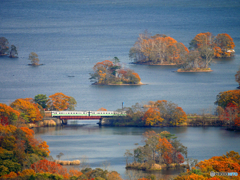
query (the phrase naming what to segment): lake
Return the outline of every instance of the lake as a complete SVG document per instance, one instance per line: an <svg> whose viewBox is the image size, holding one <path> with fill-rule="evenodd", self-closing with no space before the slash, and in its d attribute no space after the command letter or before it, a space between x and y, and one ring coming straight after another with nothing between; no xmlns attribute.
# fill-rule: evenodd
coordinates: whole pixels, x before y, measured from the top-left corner
<svg viewBox="0 0 240 180"><path fill-rule="evenodd" d="M44 94L48 96L58 92L74 97L77 102L76 110L96 110L103 107L110 111L122 108L122 101L127 108L138 102L145 103L149 101L166 100L178 104L187 113L202 113L203 109L209 109L212 113L215 107L214 103L219 92L235 89L238 85L235 81L234 76L239 67L240 61L240 0L195 1L187 0L146 0L41 0L1 0L0 11L0 37L6 37L10 44L14 44L18 48L19 58L0 57L0 102L8 104L19 98L33 98L38 94ZM228 33L233 39L235 43L235 57L224 59L216 59L210 66L213 72L207 73L176 73L177 67L171 66L147 66L131 64L128 56L129 50L134 44L140 33L147 29L152 35L159 34L165 34L172 37L189 48L189 43L199 32L210 32L214 35L221 33ZM121 128L99 127L94 123L87 125L67 126L63 128L40 128L36 134L50 145L51 155L55 158L58 153L64 152L63 159L81 158L83 155L87 156L92 167L98 167L105 161L110 162L112 168L124 175L125 161L123 155L126 149L131 149L135 147L134 143L141 143L141 134L149 128ZM152 128L157 131L167 130L177 135L183 144L188 147L189 157L201 160L217 155L221 155L231 150L240 152L239 133L226 131L221 128L212 127L202 128L182 128ZM125 67L131 68L139 74L142 82L149 85L137 86L93 86L89 80L94 64L107 59L111 60L115 56L119 58ZM28 57L31 52L36 52L43 66L36 67L28 66ZM166 172L167 176L173 172Z"/></svg>
<svg viewBox="0 0 240 180"><path fill-rule="evenodd" d="M77 110L96 110L103 107L109 110L115 110L121 107L123 101L126 108L138 102L143 103L164 99L176 103L188 113L201 113L202 109L215 109L216 95L220 92L236 88L238 85L235 81L234 76L239 67L240 39L240 2L236 0L229 1L221 0L210 2L206 0L199 2L184 0L176 0L169 2L165 0L132 0L128 1L118 0L94 0L90 1L64 0L60 1L52 0L41 1L33 0L2 0L0 8L0 36L6 37L10 44L14 44L18 48L19 58L13 59L6 57L0 57L0 102L8 104L18 98L24 98L33 97L38 94L44 94L48 96L57 92L61 92L75 98L77 102ZM135 65L131 64L128 56L129 50L138 38L139 33L143 33L146 29L153 35L158 33L170 36L188 47L191 40L197 34L201 32L210 32L214 35L221 33L227 33L234 39L236 56L229 59L217 59L211 66L214 72L206 73L176 73L177 67L168 66L160 67ZM136 71L140 76L142 82L148 84L143 86L110 86L92 86L89 80L94 64L107 59L111 60L116 55L124 65ZM36 52L43 66L35 67L28 66L28 57L31 52Z"/></svg>
<svg viewBox="0 0 240 180"><path fill-rule="evenodd" d="M188 151L188 158L198 159L199 161L210 158L213 156L221 156L232 150L240 153L240 146L238 142L240 141L240 132L228 131L221 127L176 127L150 128L128 127L100 127L95 123L98 121L80 121L76 122L72 121L72 124L62 127L37 128L35 130L37 138L41 138L46 141L51 152L50 154L54 159L61 151L64 155L60 158L63 160L73 160L78 159L86 161L90 166L92 168L101 167L99 168L104 168L103 164L108 165L109 170L114 170L120 173L123 177L127 177L125 168L126 160L124 156L126 149L133 149L144 144L142 134L149 130L153 130L159 133L163 131L168 131L171 133L176 135L183 145L187 147ZM169 171L157 172L155 174L162 178L167 179L172 175L177 174L182 170L167 170ZM136 142L140 145L135 145ZM79 166L75 167L79 169Z"/></svg>

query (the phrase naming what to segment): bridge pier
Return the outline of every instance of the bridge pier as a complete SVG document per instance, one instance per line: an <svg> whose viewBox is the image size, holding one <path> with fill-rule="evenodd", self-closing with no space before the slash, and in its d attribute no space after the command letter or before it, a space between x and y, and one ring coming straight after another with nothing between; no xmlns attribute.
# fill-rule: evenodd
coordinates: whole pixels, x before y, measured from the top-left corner
<svg viewBox="0 0 240 180"><path fill-rule="evenodd" d="M62 125L67 125L67 120L62 120Z"/></svg>
<svg viewBox="0 0 240 180"><path fill-rule="evenodd" d="M98 122L99 126L105 125L103 126L111 126L113 123L114 119L112 118L107 117L105 118L100 118L99 120L99 124Z"/></svg>

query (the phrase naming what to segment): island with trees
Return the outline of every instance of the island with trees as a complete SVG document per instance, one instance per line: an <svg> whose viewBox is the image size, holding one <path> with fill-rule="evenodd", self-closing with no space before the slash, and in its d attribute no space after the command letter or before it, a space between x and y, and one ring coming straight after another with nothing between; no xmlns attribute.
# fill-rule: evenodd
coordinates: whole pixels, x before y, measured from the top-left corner
<svg viewBox="0 0 240 180"><path fill-rule="evenodd" d="M8 40L4 37L0 37L0 56L5 56L9 55L10 58L17 58L18 56L18 54L17 49L15 45L11 45L11 47L9 50L9 44Z"/></svg>
<svg viewBox="0 0 240 180"><path fill-rule="evenodd" d="M156 101L149 101L148 104L143 104L137 103L131 107L124 107L123 110L127 112L127 116L123 117L119 117L110 118L100 125L105 126L123 126L144 127L155 127L176 126L186 126L187 124L187 116L183 109L176 104L165 100L160 100Z"/></svg>
<svg viewBox="0 0 240 180"><path fill-rule="evenodd" d="M174 103L166 101L167 100L150 101L146 104L137 103L130 107L124 107L123 110L127 112L127 116L121 117L115 117L106 119L99 124L102 126L118 126L125 127L123 126L136 127L164 127L191 126L195 127L200 126L206 127L207 126L224 127L228 130L240 131L240 101L239 103L240 96L240 90L230 90L228 91L220 92L216 97L216 101L215 103L217 106L214 113L207 113L207 109L206 111L199 115L195 114L186 114L181 107ZM123 111L120 108L119 111Z"/></svg>
<svg viewBox="0 0 240 180"><path fill-rule="evenodd" d="M235 45L232 38L227 34L226 33L220 34L219 34L215 37L209 32L205 32L207 33L198 33L190 43L190 49L189 53L185 54L185 57L183 57L183 62L180 66L180 68L176 71L179 72L209 72L213 71L209 68L209 66L214 58L224 58L234 56L234 49Z"/></svg>
<svg viewBox="0 0 240 180"><path fill-rule="evenodd" d="M187 157L187 147L183 146L180 142L175 135L172 134L167 131L163 131L159 134L154 131L148 131L144 133L143 134L145 144L144 146L140 146L134 149L132 154L131 150L126 150L125 154L124 155L126 158L126 169L134 169L147 171L160 170L168 168L188 167L184 164L182 164L184 161L184 156ZM130 158L134 160L131 164L129 161Z"/></svg>
<svg viewBox="0 0 240 180"><path fill-rule="evenodd" d="M138 40L135 42L134 46L130 49L129 56L134 62L135 64L156 65L178 65L182 63L182 56L189 52L188 48L181 43L176 41L174 38L167 36L163 34L157 34L153 36L149 36L151 35L146 31L142 34L139 34Z"/></svg>
<svg viewBox="0 0 240 180"><path fill-rule="evenodd" d="M30 62L32 63L27 65L34 66L39 66L44 64L39 64L39 60L38 56L35 52L31 52L29 55L29 59L28 60L32 61Z"/></svg>
<svg viewBox="0 0 240 180"><path fill-rule="evenodd" d="M230 57L234 56L235 51L234 50L235 45L232 38L228 34L224 33L214 36L209 32L204 33L200 33L195 36L193 40L191 40L189 49L181 43L172 38L162 34L158 34L151 36L146 30L144 33L139 35L138 39L130 50L129 55L134 64L157 65L175 65L179 66L178 72L210 72L212 71L209 66L214 58L223 58Z"/></svg>
<svg viewBox="0 0 240 180"><path fill-rule="evenodd" d="M122 65L117 57L114 57L112 61L108 60L96 63L93 68L94 73L90 73L90 79L92 83L93 81L93 85L142 85L140 76L133 70L123 67L123 65Z"/></svg>

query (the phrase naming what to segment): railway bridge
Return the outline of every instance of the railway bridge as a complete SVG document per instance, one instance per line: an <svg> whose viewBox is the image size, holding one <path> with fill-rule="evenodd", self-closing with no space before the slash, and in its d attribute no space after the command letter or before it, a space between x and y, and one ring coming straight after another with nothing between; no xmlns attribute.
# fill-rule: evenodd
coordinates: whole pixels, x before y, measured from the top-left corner
<svg viewBox="0 0 240 180"><path fill-rule="evenodd" d="M60 119L62 122L62 124L67 124L67 121L70 120L90 120L99 119L99 124L101 124L104 119L106 119L114 117L125 116L127 115L125 111L89 111L51 111L49 112L48 110L48 114L52 117ZM50 112L51 114L51 115L49 114Z"/></svg>

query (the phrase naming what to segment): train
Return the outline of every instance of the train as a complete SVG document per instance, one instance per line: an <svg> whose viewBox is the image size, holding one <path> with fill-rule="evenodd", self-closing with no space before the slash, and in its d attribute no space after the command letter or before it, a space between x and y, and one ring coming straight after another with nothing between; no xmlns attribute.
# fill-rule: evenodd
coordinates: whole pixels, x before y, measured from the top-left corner
<svg viewBox="0 0 240 180"><path fill-rule="evenodd" d="M106 117L111 116L109 117L116 116L125 116L127 115L125 111L117 112L119 111L51 111L51 113L52 117L67 116L102 116Z"/></svg>

